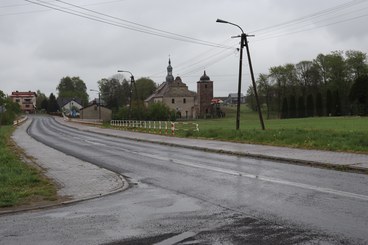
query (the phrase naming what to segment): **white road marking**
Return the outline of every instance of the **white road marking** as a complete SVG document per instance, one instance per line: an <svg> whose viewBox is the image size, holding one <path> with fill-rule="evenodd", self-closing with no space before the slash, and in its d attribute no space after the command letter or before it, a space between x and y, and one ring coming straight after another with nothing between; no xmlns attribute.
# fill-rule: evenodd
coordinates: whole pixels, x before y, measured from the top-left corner
<svg viewBox="0 0 368 245"><path fill-rule="evenodd" d="M199 163L191 163L175 159L170 160L174 163L190 167L203 169L236 176L249 178L252 179L256 179L262 181L286 185L288 186L297 187L310 190L317 191L324 193L332 194L340 196L358 199L368 201L368 196L360 194L332 189L330 188L320 187L302 183L279 179L263 176L251 174L243 172L235 171L223 168L216 167L204 165ZM137 154L151 158L157 159L158 160L167 161L167 158L141 152Z"/></svg>
<svg viewBox="0 0 368 245"><path fill-rule="evenodd" d="M188 231L172 237L158 243L155 243L155 245L172 245L184 240L188 238L192 237L196 235L196 233Z"/></svg>

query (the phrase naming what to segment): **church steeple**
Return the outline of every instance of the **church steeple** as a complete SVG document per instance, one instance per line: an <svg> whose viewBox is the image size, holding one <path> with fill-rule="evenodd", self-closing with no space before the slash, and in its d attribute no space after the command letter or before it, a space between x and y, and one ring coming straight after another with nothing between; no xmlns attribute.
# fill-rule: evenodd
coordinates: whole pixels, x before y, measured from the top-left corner
<svg viewBox="0 0 368 245"><path fill-rule="evenodd" d="M171 82L174 81L174 76L173 78L172 71L173 69L171 65L171 61L169 57L169 62L168 62L169 64L167 68L167 73L166 80L167 82Z"/></svg>

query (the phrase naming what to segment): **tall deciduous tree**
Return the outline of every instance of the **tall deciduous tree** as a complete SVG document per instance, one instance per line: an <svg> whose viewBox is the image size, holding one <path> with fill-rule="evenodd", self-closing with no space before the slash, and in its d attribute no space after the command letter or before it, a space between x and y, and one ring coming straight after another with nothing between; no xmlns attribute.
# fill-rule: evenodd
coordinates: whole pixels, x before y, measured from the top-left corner
<svg viewBox="0 0 368 245"><path fill-rule="evenodd" d="M310 93L307 97L306 109L307 117L313 117L314 115L314 104L313 95L311 94Z"/></svg>
<svg viewBox="0 0 368 245"><path fill-rule="evenodd" d="M38 89L36 93L37 95L36 102L36 106L37 110L43 109L42 108L42 102L45 100L47 100L47 96L39 90Z"/></svg>
<svg viewBox="0 0 368 245"><path fill-rule="evenodd" d="M66 76L61 79L59 84L56 89L58 90L58 97L61 98L71 98L69 99L75 98L79 98L82 102L83 105L87 105L89 97L87 92L87 88L83 80L82 80L78 77L72 77Z"/></svg>
<svg viewBox="0 0 368 245"><path fill-rule="evenodd" d="M319 91L316 96L316 112L317 116L323 116L323 104L322 95Z"/></svg>
<svg viewBox="0 0 368 245"><path fill-rule="evenodd" d="M142 77L144 78L139 78L139 79L135 81L135 88L137 88L133 90L133 97L139 100L139 101L143 101L147 98L155 91L157 87L154 81L149 78L146 78Z"/></svg>
<svg viewBox="0 0 368 245"><path fill-rule="evenodd" d="M368 115L368 75L364 75L359 77L355 80L349 95L351 101L357 106L357 110L358 114L363 115Z"/></svg>
<svg viewBox="0 0 368 245"><path fill-rule="evenodd" d="M129 102L131 90L130 83L121 75L119 76L115 76L111 78L107 79L108 78L104 78L97 82L99 88L101 99L105 104L105 106L111 109L119 110L117 109L122 106L126 106Z"/></svg>

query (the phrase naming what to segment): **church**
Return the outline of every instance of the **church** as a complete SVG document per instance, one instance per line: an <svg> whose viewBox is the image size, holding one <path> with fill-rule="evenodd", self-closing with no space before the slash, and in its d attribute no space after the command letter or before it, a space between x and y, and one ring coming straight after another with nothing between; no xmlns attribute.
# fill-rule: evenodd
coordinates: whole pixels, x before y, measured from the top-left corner
<svg viewBox="0 0 368 245"><path fill-rule="evenodd" d="M166 80L161 84L159 86L152 95L151 95L145 100L145 104L155 103L160 102L165 104L171 109L175 110L178 118L187 119L203 118L211 112L212 108L211 101L213 98L213 83L207 75L205 71L197 83L197 92L191 91L189 90L187 85L183 82L181 78L178 76L174 79L172 72L171 60L169 58L169 64L167 68L167 73Z"/></svg>

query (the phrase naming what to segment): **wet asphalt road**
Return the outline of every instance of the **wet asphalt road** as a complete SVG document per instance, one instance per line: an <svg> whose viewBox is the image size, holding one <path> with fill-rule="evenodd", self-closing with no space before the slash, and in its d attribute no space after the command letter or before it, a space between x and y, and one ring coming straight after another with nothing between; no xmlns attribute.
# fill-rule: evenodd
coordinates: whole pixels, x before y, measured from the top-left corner
<svg viewBox="0 0 368 245"><path fill-rule="evenodd" d="M368 244L368 176L300 166L249 158L209 153L187 149L134 141L79 131L59 124L50 117L35 117L28 133L38 140L54 148L81 159L122 174L130 180L132 187L125 192L61 208L10 215L0 217L0 244L148 244L162 242L168 244L178 241L182 244L362 244Z"/></svg>

